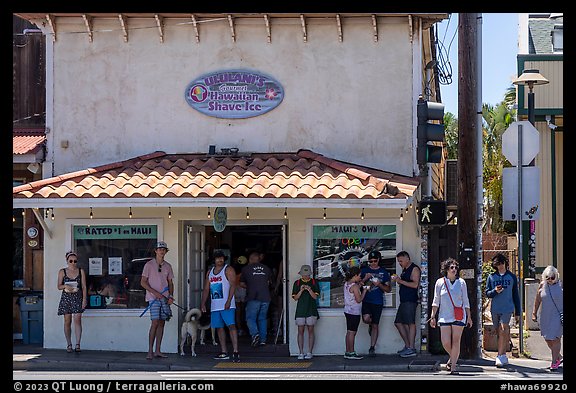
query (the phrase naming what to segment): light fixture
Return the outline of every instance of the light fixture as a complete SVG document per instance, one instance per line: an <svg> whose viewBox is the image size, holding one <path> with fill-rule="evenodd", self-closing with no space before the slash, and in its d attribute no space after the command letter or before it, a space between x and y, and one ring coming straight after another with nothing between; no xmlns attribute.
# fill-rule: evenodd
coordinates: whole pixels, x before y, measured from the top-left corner
<svg viewBox="0 0 576 393"><path fill-rule="evenodd" d="M211 214L210 207L208 207L208 211L207 215L208 219L211 219Z"/></svg>
<svg viewBox="0 0 576 393"><path fill-rule="evenodd" d="M16 222L16 220L14 216L13 217L13 222Z"/></svg>
<svg viewBox="0 0 576 393"><path fill-rule="evenodd" d="M34 163L30 163L27 167L27 170L34 174L37 174L41 168L39 163L33 162Z"/></svg>
<svg viewBox="0 0 576 393"><path fill-rule="evenodd" d="M327 215L326 217L326 208L323 208L323 212L324 210L323 215L323 219L326 219Z"/></svg>
<svg viewBox="0 0 576 393"><path fill-rule="evenodd" d="M364 208L362 208L361 219L364 220L365 219Z"/></svg>
<svg viewBox="0 0 576 393"><path fill-rule="evenodd" d="M90 207L90 216L89 214L91 220L92 218L93 220L93 209L94 208Z"/></svg>
<svg viewBox="0 0 576 393"><path fill-rule="evenodd" d="M250 218L249 212L249 208L247 206L246 211L246 219L249 220Z"/></svg>
<svg viewBox="0 0 576 393"><path fill-rule="evenodd" d="M401 208L400 218L398 219L401 221L403 221L404 217L403 219L403 212Z"/></svg>
<svg viewBox="0 0 576 393"><path fill-rule="evenodd" d="M532 88L536 85L548 84L549 82L545 77L540 74L538 69L526 69L519 77L512 81L514 85L521 85L528 86L529 90L528 95L527 110L528 108L528 120L533 126L535 123L535 95Z"/></svg>
<svg viewBox="0 0 576 393"><path fill-rule="evenodd" d="M171 219L172 217L171 207L169 207L168 218Z"/></svg>
<svg viewBox="0 0 576 393"><path fill-rule="evenodd" d="M49 208L46 208L44 212L45 218L46 219L48 219L49 213Z"/></svg>
<svg viewBox="0 0 576 393"><path fill-rule="evenodd" d="M51 208L51 219L54 220L55 218L54 212L54 208Z"/></svg>
<svg viewBox="0 0 576 393"><path fill-rule="evenodd" d="M132 210L130 206L129 211L129 218L132 218Z"/></svg>
<svg viewBox="0 0 576 393"><path fill-rule="evenodd" d="M284 214L284 219L288 218L287 217L287 207L285 207Z"/></svg>

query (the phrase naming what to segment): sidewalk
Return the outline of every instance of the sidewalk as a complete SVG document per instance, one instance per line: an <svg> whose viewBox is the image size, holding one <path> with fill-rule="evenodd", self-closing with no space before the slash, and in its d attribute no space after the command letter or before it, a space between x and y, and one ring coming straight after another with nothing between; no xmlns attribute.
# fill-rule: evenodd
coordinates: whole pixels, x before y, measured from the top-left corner
<svg viewBox="0 0 576 393"><path fill-rule="evenodd" d="M270 357L260 356L245 357L240 354L242 360L238 363L234 363L230 360L214 360L212 355L203 354L196 357L167 354L168 358L147 360L145 352L129 352L84 350L80 353L68 353L63 349L45 349L37 345L26 345L15 343L13 347L13 370L76 371L195 371L220 370L327 371L359 371L398 372L405 371L432 372L440 370L447 360L447 355L438 355L422 354L412 358L402 358L397 355L378 355L374 357L365 356L363 360L348 360L339 355L317 356L310 360L297 360L295 356ZM532 353L531 358L521 357L510 357L510 365L520 372L540 373L549 373L550 353L544 341L540 336L539 331L531 331L530 336L525 343L525 350ZM481 368L487 371L495 369L494 362L495 353L483 352L482 359L463 359L459 361L460 371L478 372Z"/></svg>

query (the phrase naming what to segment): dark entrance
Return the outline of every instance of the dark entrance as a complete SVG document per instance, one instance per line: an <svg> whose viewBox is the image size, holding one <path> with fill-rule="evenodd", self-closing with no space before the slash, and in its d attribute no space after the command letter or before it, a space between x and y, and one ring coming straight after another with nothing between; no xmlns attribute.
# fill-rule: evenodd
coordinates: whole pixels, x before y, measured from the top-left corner
<svg viewBox="0 0 576 393"><path fill-rule="evenodd" d="M231 265L239 275L242 268L247 265L238 262L249 258L250 252L255 251L261 253L262 258L261 262L269 267L273 272L272 283L270 288L271 300L267 317L268 321L267 340L267 346L252 348L250 335L245 320L245 304L237 303L237 316L236 323L239 333L239 347L240 353L254 355L259 354L283 356L288 355L288 348L284 325L286 311L285 307L286 291L284 284L285 270L284 257L285 253L284 240L284 225L230 225L225 228L223 232L216 232L212 226L205 226L206 274L212 266L213 261L212 256L215 250L222 250L228 257L227 263ZM200 348L197 344L196 353L220 353L220 346L205 345ZM227 331L228 349L231 354L232 348L228 332Z"/></svg>
<svg viewBox="0 0 576 393"><path fill-rule="evenodd" d="M437 227L429 230L428 235L428 278L429 282L428 289L428 315L430 315L432 307L431 305L434 295L434 285L437 279L440 278L440 262L449 257L457 258L457 225L446 225L441 227ZM442 354L446 353L442 346L440 335L440 330L437 326L434 330L428 325L429 352L433 354Z"/></svg>

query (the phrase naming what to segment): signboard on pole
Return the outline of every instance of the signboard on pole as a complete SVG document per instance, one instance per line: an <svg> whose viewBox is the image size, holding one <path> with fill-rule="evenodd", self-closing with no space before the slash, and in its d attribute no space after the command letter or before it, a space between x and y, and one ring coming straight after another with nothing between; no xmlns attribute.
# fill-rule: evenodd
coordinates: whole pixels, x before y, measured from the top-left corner
<svg viewBox="0 0 576 393"><path fill-rule="evenodd" d="M518 127L522 125L522 133L521 137L522 141L522 165L527 165L535 158L539 151L539 131L528 121L516 121L511 124L502 135L502 153L514 167L518 165Z"/></svg>
<svg viewBox="0 0 576 393"><path fill-rule="evenodd" d="M522 210L521 219L525 221L538 219L540 211L539 206L540 203L539 196L540 172L538 167L522 167ZM503 169L503 220L510 221L516 221L518 218L518 167L508 167Z"/></svg>

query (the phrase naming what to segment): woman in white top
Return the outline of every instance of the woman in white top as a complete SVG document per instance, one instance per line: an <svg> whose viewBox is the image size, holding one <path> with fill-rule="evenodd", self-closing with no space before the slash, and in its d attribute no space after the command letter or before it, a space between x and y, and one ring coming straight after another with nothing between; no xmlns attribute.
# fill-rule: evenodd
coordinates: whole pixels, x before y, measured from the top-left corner
<svg viewBox="0 0 576 393"><path fill-rule="evenodd" d="M450 357L446 365L447 370L452 374L458 374L456 368L460 353L460 343L464 326L472 327L472 322L466 284L464 280L458 276L459 263L453 258L449 258L441 263L441 272L443 276L436 281L435 285L430 322L430 327L435 328L438 322L440 328L442 345ZM461 306L464 310L463 315L459 318L455 317L455 309Z"/></svg>

